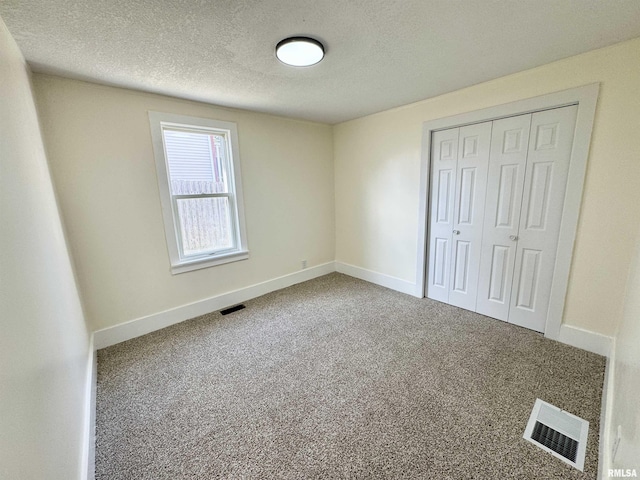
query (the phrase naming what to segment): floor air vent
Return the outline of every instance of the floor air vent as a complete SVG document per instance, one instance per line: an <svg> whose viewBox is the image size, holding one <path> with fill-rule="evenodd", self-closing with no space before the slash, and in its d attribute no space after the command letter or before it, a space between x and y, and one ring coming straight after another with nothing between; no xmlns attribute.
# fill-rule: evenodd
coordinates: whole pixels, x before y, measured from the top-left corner
<svg viewBox="0 0 640 480"><path fill-rule="evenodd" d="M220 313L223 315L227 315L229 314L245 308L246 308L244 304L238 304L240 305L233 306L229 308L220 311Z"/></svg>
<svg viewBox="0 0 640 480"><path fill-rule="evenodd" d="M523 437L530 442L579 470L583 472L589 422L566 412L537 398Z"/></svg>

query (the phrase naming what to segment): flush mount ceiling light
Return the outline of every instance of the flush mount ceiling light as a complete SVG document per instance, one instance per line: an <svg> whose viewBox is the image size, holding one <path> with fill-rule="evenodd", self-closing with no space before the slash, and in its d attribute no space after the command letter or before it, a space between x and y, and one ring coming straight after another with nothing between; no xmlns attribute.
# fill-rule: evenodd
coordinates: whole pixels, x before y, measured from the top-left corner
<svg viewBox="0 0 640 480"><path fill-rule="evenodd" d="M287 65L299 67L310 66L316 64L322 60L324 56L324 46L317 40L307 37L290 37L279 42L276 47L276 55L279 60Z"/></svg>

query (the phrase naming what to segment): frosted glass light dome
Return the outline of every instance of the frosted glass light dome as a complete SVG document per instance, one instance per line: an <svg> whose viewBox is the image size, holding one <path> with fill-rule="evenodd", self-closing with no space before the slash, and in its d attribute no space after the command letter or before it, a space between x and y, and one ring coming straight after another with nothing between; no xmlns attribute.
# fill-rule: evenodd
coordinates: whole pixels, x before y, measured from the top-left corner
<svg viewBox="0 0 640 480"><path fill-rule="evenodd" d="M324 47L319 41L306 37L290 37L279 42L276 47L276 55L279 60L287 65L299 67L310 66L316 64L322 60L324 56Z"/></svg>

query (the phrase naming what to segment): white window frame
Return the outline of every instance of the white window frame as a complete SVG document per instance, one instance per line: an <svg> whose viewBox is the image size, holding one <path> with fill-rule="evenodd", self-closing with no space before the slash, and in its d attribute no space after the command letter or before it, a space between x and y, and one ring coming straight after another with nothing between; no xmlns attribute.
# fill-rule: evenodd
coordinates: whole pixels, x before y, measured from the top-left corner
<svg viewBox="0 0 640 480"><path fill-rule="evenodd" d="M158 183L168 250L172 274L176 274L242 260L249 258L244 213L237 127L236 123L174 114L149 111L149 117ZM181 238L176 201L178 197L199 198L201 195L172 195L170 187L168 162L166 157L163 130L165 128L177 129L225 136L226 154L228 161L228 194L203 194L201 198L216 197L225 197L229 199L234 246L230 249L196 256L182 256Z"/></svg>

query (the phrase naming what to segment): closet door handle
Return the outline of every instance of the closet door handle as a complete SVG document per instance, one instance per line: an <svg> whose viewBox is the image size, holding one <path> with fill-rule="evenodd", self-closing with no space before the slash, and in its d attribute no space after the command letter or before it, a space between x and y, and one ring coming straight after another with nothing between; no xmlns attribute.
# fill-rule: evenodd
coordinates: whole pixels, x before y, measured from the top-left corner
<svg viewBox="0 0 640 480"><path fill-rule="evenodd" d="M518 236L514 235L510 235L509 237L512 241L516 241L520 238Z"/></svg>
<svg viewBox="0 0 640 480"><path fill-rule="evenodd" d="M453 232L455 235L459 235L461 232L458 230L453 230Z"/></svg>

